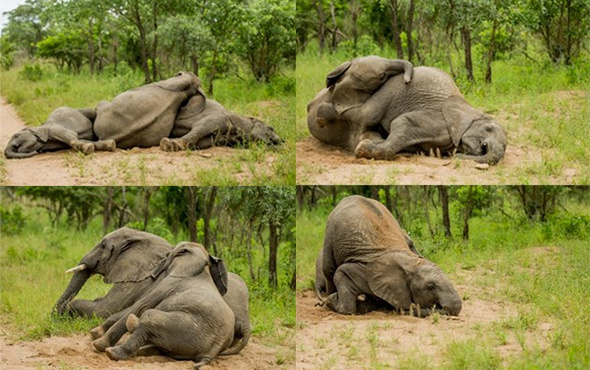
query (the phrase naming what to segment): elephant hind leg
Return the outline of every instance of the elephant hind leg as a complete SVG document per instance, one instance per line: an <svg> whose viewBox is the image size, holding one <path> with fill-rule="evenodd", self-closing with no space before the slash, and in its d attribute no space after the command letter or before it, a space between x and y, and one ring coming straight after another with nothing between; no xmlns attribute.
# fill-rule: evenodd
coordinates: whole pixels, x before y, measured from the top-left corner
<svg viewBox="0 0 590 370"><path fill-rule="evenodd" d="M327 300L326 305L331 309L342 314L356 314L358 311L358 297L362 294L370 294L370 289L366 281L365 266L357 263L350 263L339 266L334 275L334 282L337 292L330 295ZM363 308L362 313L367 311Z"/></svg>
<svg viewBox="0 0 590 370"><path fill-rule="evenodd" d="M116 150L116 144L115 140L111 139L107 140L101 140L94 142L93 143L94 146L96 151L111 151L111 152Z"/></svg>

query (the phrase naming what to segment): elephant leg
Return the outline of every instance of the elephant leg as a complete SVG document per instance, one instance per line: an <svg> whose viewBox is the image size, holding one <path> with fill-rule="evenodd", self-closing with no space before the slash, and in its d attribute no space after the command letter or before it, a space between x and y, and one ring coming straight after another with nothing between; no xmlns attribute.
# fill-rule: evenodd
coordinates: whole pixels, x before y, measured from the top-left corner
<svg viewBox="0 0 590 370"><path fill-rule="evenodd" d="M101 140L91 143L93 144L96 151L111 151L111 152L116 150L116 144L115 140L111 139L107 140Z"/></svg>
<svg viewBox="0 0 590 370"><path fill-rule="evenodd" d="M218 135L226 134L231 130L232 125L228 117L222 114L217 114L206 117L194 125L194 127L185 135L180 138L173 139L167 138L163 138L160 143L160 148L164 151L170 152L196 148L199 143L202 139L210 136L214 138Z"/></svg>
<svg viewBox="0 0 590 370"><path fill-rule="evenodd" d="M66 144L72 148L81 152L87 155L92 153L95 151L95 147L92 142L89 142L79 139L78 135L75 131L67 129L62 127L56 126L52 126L50 130L50 135L53 140Z"/></svg>
<svg viewBox="0 0 590 370"><path fill-rule="evenodd" d="M145 280L141 282L121 283L114 284L113 287L104 297L93 300L88 300L76 299L69 303L69 309L79 315L85 317L91 317L94 315L99 317L106 318L132 305L136 299L144 291L145 287L152 282Z"/></svg>
<svg viewBox="0 0 590 370"><path fill-rule="evenodd" d="M359 142L355 151L356 156L381 160L392 160L401 151L427 144L432 148L439 147L447 147L450 143L450 136L443 116L424 111L416 111L401 115L393 120L389 126L389 136L383 141L375 140L374 135Z"/></svg>
<svg viewBox="0 0 590 370"><path fill-rule="evenodd" d="M334 275L334 282L337 292L330 295L327 300L326 305L331 309L342 314L355 314L359 311L357 309L358 297L362 294L370 294L371 291L366 280L366 267L358 263L348 263L339 266ZM362 309L366 312L366 308Z"/></svg>

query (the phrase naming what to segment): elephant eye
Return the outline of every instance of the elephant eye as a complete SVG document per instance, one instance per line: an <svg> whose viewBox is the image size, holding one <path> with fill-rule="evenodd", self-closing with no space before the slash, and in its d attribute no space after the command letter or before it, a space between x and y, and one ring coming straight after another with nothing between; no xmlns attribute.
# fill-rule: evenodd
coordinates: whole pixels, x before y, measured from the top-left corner
<svg viewBox="0 0 590 370"><path fill-rule="evenodd" d="M493 130L492 126L486 126L485 129L485 131L490 132Z"/></svg>
<svg viewBox="0 0 590 370"><path fill-rule="evenodd" d="M427 285L427 289L431 291L435 289L436 286L434 286L436 285L432 283Z"/></svg>

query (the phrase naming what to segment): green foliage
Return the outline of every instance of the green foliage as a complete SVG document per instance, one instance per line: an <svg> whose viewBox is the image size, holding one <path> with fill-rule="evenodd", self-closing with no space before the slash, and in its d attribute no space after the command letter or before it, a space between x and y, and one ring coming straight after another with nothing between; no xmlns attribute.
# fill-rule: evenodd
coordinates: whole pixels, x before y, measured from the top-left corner
<svg viewBox="0 0 590 370"><path fill-rule="evenodd" d="M349 39L344 41L340 43L339 48L347 55L351 58L357 57L358 56L375 55L379 54L380 50L379 46L367 35L362 35L355 46L354 41Z"/></svg>
<svg viewBox="0 0 590 370"><path fill-rule="evenodd" d="M159 217L155 217L149 220L147 229L143 230L143 222L137 221L129 222L126 226L133 229L142 230L159 236L167 240L174 240L173 234L169 227L163 219Z"/></svg>
<svg viewBox="0 0 590 370"><path fill-rule="evenodd" d="M56 61L56 65L61 72L66 65L71 71L78 73L81 67L84 57L84 41L79 32L73 31L61 32L53 36L50 36L37 43L37 55L42 58L54 59Z"/></svg>
<svg viewBox="0 0 590 370"><path fill-rule="evenodd" d="M17 205L11 209L9 209L0 203L0 230L2 234L10 235L19 234L22 230L26 223L26 220L23 214L22 208L18 205Z"/></svg>
<svg viewBox="0 0 590 370"><path fill-rule="evenodd" d="M18 74L19 78L29 81L33 82L37 82L41 80L43 77L43 71L40 65L38 64L26 64L23 68Z"/></svg>

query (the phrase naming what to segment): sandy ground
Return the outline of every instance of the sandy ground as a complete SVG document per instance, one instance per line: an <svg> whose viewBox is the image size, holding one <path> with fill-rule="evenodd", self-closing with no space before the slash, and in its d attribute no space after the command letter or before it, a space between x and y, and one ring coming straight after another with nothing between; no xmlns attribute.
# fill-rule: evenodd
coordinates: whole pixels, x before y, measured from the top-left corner
<svg viewBox="0 0 590 370"><path fill-rule="evenodd" d="M250 183L254 177L251 169L241 157L246 156L248 150L223 147L212 148L201 151L166 153L155 147L144 149L136 148L129 150L118 149L114 152L97 152L89 156L85 156L72 150L41 154L25 159L0 159L0 185L58 185L62 186L81 185L169 185L202 183L202 171L213 170L222 167L221 172L237 183ZM2 153L11 136L25 126L12 106L8 104L0 96L0 149ZM254 167L257 174L272 174L276 155L268 154Z"/></svg>
<svg viewBox="0 0 590 370"><path fill-rule="evenodd" d="M13 370L24 369L88 369L92 370L139 369L152 370L193 369L194 361L178 361L164 356L136 357L129 360L116 362L111 360L103 353L98 353L93 349L90 336L81 334L69 337L49 337L40 341L22 342L11 342L6 335L4 330L0 328L0 368ZM277 365L277 349L269 348L257 343L255 339L251 339L247 346L238 354L232 356L218 357L211 364L200 368L204 370L213 369L236 369L240 370L263 369L274 369L294 367L293 363Z"/></svg>
<svg viewBox="0 0 590 370"><path fill-rule="evenodd" d="M416 155L399 156L393 161L358 159L352 154L340 148L325 144L310 136L296 143L297 169L297 184L322 184L326 185L345 184L373 184L380 185L391 184L408 185L415 184L426 185L449 184L477 184L481 185L523 183L519 179L523 174L523 169L534 164L541 165L543 156L531 148L508 145L504 159L496 166L479 165L472 161ZM575 169L566 169L561 177L550 177L550 184L572 184L578 174ZM535 177L527 176L527 181L532 184L538 183Z"/></svg>
<svg viewBox="0 0 590 370"><path fill-rule="evenodd" d="M459 270L452 278L456 289L463 298L463 306L459 317L442 316L425 318L405 316L382 311L374 311L365 315L351 316L340 315L322 307L316 307L317 299L313 291L303 291L297 293L297 316L298 330L296 335L297 351L297 369L331 368L336 369L365 369L376 368L375 364L385 364L394 369L402 362L422 357L430 364L444 366L444 354L448 344L457 341L476 339L484 332L490 331L485 327L517 317L518 312L514 305L493 299L493 294L489 294L489 289L501 289L499 286L482 286L476 282L479 275L494 272L479 267L471 270ZM553 328L552 323L540 322L535 331L527 331L524 338L527 346L538 346L542 349L548 347ZM509 333L504 344L498 343L493 349L502 359L519 353L523 350L515 334ZM531 249L532 253L554 254L560 253L556 248L542 247Z"/></svg>

